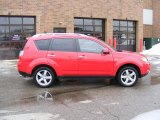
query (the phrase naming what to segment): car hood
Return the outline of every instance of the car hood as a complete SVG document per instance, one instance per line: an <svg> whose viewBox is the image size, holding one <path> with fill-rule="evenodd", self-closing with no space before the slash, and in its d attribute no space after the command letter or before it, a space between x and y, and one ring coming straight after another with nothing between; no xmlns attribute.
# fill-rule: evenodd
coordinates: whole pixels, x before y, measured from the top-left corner
<svg viewBox="0 0 160 120"><path fill-rule="evenodd" d="M118 54L125 56L132 57L137 57L141 58L142 57L147 57L145 55L137 53L138 52L134 52L122 50L123 51L118 51L117 50Z"/></svg>

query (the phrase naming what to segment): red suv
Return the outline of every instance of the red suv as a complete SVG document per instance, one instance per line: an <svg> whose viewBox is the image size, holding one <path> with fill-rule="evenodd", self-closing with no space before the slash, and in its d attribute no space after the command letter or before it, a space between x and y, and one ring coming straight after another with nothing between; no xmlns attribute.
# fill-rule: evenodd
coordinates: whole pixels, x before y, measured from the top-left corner
<svg viewBox="0 0 160 120"><path fill-rule="evenodd" d="M112 48L108 45L101 41L96 38L80 34L69 33L59 34L49 33L44 34L38 34L28 39L23 51L20 52L18 64L18 70L21 75L25 77L29 76L34 78L32 79L41 87L49 87L54 84L55 80L56 80L60 77L111 77L116 79L120 85L127 87L135 85L135 84L139 78L149 73L150 69L150 65L148 61L145 56L136 53L124 51L119 51Z"/></svg>

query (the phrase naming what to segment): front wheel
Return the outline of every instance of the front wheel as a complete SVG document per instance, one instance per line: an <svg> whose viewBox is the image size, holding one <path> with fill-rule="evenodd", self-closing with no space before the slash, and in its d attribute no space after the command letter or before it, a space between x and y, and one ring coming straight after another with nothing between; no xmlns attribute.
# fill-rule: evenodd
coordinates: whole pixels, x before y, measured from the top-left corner
<svg viewBox="0 0 160 120"><path fill-rule="evenodd" d="M35 72L34 71L33 78L38 86L45 88L52 86L55 80L55 75L51 69L46 67L42 67L38 68Z"/></svg>
<svg viewBox="0 0 160 120"><path fill-rule="evenodd" d="M130 87L135 85L138 79L138 71L133 67L128 66L123 68L119 71L119 72L117 76L117 79L120 85L126 87Z"/></svg>

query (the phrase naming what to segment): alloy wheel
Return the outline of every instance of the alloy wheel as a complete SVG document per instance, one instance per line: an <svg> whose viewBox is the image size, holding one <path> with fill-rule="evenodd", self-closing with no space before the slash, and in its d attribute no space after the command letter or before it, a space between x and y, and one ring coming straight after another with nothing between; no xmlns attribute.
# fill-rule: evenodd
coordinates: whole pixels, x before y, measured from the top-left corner
<svg viewBox="0 0 160 120"><path fill-rule="evenodd" d="M118 73L116 79L117 77L117 80L121 86L127 87L131 87L131 86L135 85L138 80L139 73L138 73L137 69L133 68L135 67L130 66L126 66L126 67L121 68L119 72Z"/></svg>
<svg viewBox="0 0 160 120"><path fill-rule="evenodd" d="M136 80L137 76L134 70L128 69L127 69L123 71L121 75L121 80L123 83L124 84L128 86L128 85L132 85Z"/></svg>
<svg viewBox="0 0 160 120"><path fill-rule="evenodd" d="M37 72L36 76L36 80L39 85L44 86L48 86L52 81L52 76L50 72L51 71L45 70L41 70Z"/></svg>

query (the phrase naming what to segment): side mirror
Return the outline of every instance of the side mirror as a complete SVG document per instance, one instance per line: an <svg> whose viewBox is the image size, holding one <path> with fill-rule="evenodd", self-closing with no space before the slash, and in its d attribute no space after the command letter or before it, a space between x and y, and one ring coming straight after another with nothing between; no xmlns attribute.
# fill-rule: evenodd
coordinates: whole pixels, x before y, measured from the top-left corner
<svg viewBox="0 0 160 120"><path fill-rule="evenodd" d="M105 49L101 52L104 54L109 54L110 53L108 49L109 48L103 48Z"/></svg>

